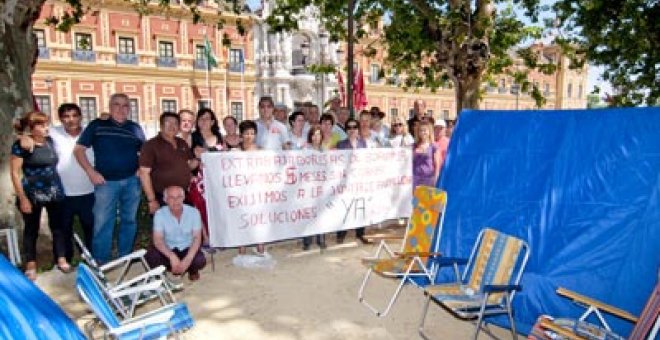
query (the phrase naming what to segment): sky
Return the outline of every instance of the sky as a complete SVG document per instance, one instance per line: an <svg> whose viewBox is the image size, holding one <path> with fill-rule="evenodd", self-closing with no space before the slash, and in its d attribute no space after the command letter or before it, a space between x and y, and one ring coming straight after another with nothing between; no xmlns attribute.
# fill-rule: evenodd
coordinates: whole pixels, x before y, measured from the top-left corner
<svg viewBox="0 0 660 340"><path fill-rule="evenodd" d="M595 86L600 86L601 90L600 94L602 98L606 93L612 93L611 86L608 82L604 82L601 78L601 76L604 68L590 65L588 73L588 84L587 86L588 92L591 92ZM261 7L261 0L247 0L247 3L253 10ZM554 0L542 0L542 4L546 5L550 5Z"/></svg>

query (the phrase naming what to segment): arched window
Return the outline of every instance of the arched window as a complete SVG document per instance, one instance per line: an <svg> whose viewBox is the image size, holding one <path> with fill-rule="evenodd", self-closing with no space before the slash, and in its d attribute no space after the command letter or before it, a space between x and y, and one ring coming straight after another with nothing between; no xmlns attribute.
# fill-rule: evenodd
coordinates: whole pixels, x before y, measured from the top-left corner
<svg viewBox="0 0 660 340"><path fill-rule="evenodd" d="M311 41L309 37L303 34L297 34L292 37L292 54L291 58L292 64L293 69L303 69L310 64L310 45Z"/></svg>

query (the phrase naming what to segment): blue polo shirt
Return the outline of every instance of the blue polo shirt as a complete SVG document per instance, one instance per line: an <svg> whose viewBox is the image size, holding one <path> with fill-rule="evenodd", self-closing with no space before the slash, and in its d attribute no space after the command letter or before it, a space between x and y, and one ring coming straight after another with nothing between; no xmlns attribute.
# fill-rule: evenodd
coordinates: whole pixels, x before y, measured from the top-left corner
<svg viewBox="0 0 660 340"><path fill-rule="evenodd" d="M154 216L153 223L153 231L163 234L166 245L170 249L184 250L190 247L193 241L194 233L201 229L202 223L200 215L197 209L184 203L181 217L179 221L172 213L168 206L164 206L157 210Z"/></svg>
<svg viewBox="0 0 660 340"><path fill-rule="evenodd" d="M132 121L128 120L121 124L112 119L104 120L96 119L89 124L84 130L78 139L77 144L93 149L95 157L95 169L107 180L113 181L125 179L135 175L138 168L138 157L140 149L145 140L144 132L138 124Z"/></svg>

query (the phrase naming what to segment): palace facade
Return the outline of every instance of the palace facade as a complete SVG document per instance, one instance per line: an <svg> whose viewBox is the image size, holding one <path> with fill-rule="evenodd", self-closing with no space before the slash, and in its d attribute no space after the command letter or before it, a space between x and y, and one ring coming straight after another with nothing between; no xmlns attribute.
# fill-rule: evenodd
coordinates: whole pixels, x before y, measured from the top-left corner
<svg viewBox="0 0 660 340"><path fill-rule="evenodd" d="M315 75L307 72L307 66L325 64L344 69L345 47L328 41L327 36L319 27L314 11L310 10L297 33L270 34L264 21L275 1L262 1L262 9L237 15L227 11L219 15L211 2L200 10L206 24L194 24L187 10L174 3L166 13L139 16L124 0L103 0L101 8L94 9L66 34L44 24L46 18L63 14L67 5L61 1L47 0L35 27L39 50L39 58L33 78L33 88L39 108L57 120L56 109L61 103L76 102L82 107L84 121L89 121L107 110L109 96L116 92L126 93L130 98L131 109L130 118L142 124L150 135L156 132L159 113L187 108L194 110L209 106L221 117L233 114L238 120L257 118L256 102L261 95L270 95L290 108L298 103L308 101L321 105L338 92L336 75ZM389 115L407 114L417 99L423 100L427 111L437 118L455 119L454 92L450 89L441 89L433 93L425 89L405 91L380 76L385 55L383 51L372 57L365 56L357 45L354 63L363 70L368 106L378 106ZM537 46L543 50L543 56L559 63L558 71L552 75L533 74L529 77L542 88L547 100L545 108L586 108L586 69L571 70L557 48L552 46ZM481 105L482 109L532 109L536 105L527 94L516 92L512 80L502 77L496 87L488 87ZM208 67L205 46L207 39L217 63L216 67ZM212 24L221 19L225 22L220 30ZM378 39L379 31L375 29L369 39ZM239 34L239 26L246 27L246 34Z"/></svg>

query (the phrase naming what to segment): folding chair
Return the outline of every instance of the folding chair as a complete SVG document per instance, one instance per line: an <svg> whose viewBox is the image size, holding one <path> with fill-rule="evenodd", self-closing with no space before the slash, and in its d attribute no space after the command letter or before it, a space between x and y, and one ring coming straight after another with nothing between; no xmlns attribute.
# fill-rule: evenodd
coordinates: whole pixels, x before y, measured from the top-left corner
<svg viewBox="0 0 660 340"><path fill-rule="evenodd" d="M162 338L190 328L195 324L186 305L182 303L172 303L142 315L123 320L118 318L110 304L114 299L110 299L101 287L89 267L84 264L80 264L77 275L76 286L81 297L90 307L97 317L106 327L104 337L110 335L119 339L151 339ZM159 279L139 286L126 287L115 292L116 296L123 295L134 295L157 289L163 284ZM88 337L92 338L92 330L89 323L84 327Z"/></svg>
<svg viewBox="0 0 660 340"><path fill-rule="evenodd" d="M391 239L391 237L383 237L373 257L363 258L363 263L368 269L358 293L358 300L378 316L387 315L405 284L410 283L417 285L419 280L428 280L428 283L432 282L436 271L433 259L440 255L437 251L447 200L447 195L445 191L431 187L419 186L414 190L413 208L399 252L393 251L384 239ZM364 291L372 272L384 278L399 280L399 283L385 308L382 312L375 308L364 299Z"/></svg>
<svg viewBox="0 0 660 340"><path fill-rule="evenodd" d="M419 333L422 338L428 339L424 331L424 325L430 302L435 302L458 318L465 319L477 319L474 340L478 337L484 318L494 315L507 314L511 325L511 334L516 338L515 324L513 319L511 303L516 291L520 290L519 282L528 259L529 253L529 246L522 240L488 228L481 231L472 250L469 260L453 258L442 258L441 265L452 264L456 269L458 265L466 264L462 276L457 276L457 283L430 285L424 288L424 292L427 298L419 328Z"/></svg>
<svg viewBox="0 0 660 340"><path fill-rule="evenodd" d="M107 263L101 266L96 261L89 250L86 247L78 235L74 232L74 238L80 250L82 259L93 271L100 279L107 282L111 285L116 285L121 283L125 278L134 263L139 262L142 266L143 271L148 273L151 269L145 259L146 249L140 249L122 257ZM164 276L160 277L167 285L171 291L182 290L182 284L175 284L169 280ZM119 267L120 271L114 282L110 282L107 276L108 273L117 270Z"/></svg>
<svg viewBox="0 0 660 340"><path fill-rule="evenodd" d="M22 263L21 254L19 246L17 234L17 229L13 226L15 226L17 222L15 218L15 211L13 207L8 210L8 217L7 215L8 224L4 227L0 229L0 237L6 237L7 243L8 256L11 263L16 266L20 265Z"/></svg>
<svg viewBox="0 0 660 340"><path fill-rule="evenodd" d="M537 340L564 339L578 340L613 339L626 339L613 332L605 320L601 312L607 313L636 324L628 338L632 340L648 339L652 340L657 338L659 326L658 318L660 311L660 283L658 283L650 296L639 318L625 311L563 288L558 288L557 293L572 300L577 304L588 309L577 319L559 318L555 319L547 315L543 315L539 317L528 338ZM593 313L600 324L591 323L586 320Z"/></svg>
<svg viewBox="0 0 660 340"><path fill-rule="evenodd" d="M17 237L16 229L10 227L8 228L0 229L0 237L4 236L7 240L7 245L9 258L10 262L14 265L20 265L22 261Z"/></svg>
<svg viewBox="0 0 660 340"><path fill-rule="evenodd" d="M151 270L144 257L146 250L142 249L110 262L102 266L98 264L77 234L74 233L74 238L80 250L82 259L94 275L99 285L110 294L111 291L145 283L151 281L158 280L163 283L161 289L142 294L132 299L130 299L123 294L114 305L117 312L125 318L133 315L135 307L155 298L159 298L163 303L176 301L172 291L181 289L182 284L176 285L165 277L165 267L160 266ZM143 273L127 280L127 275L132 265L138 262L142 265ZM114 281L109 280L108 273L119 269L119 273Z"/></svg>

